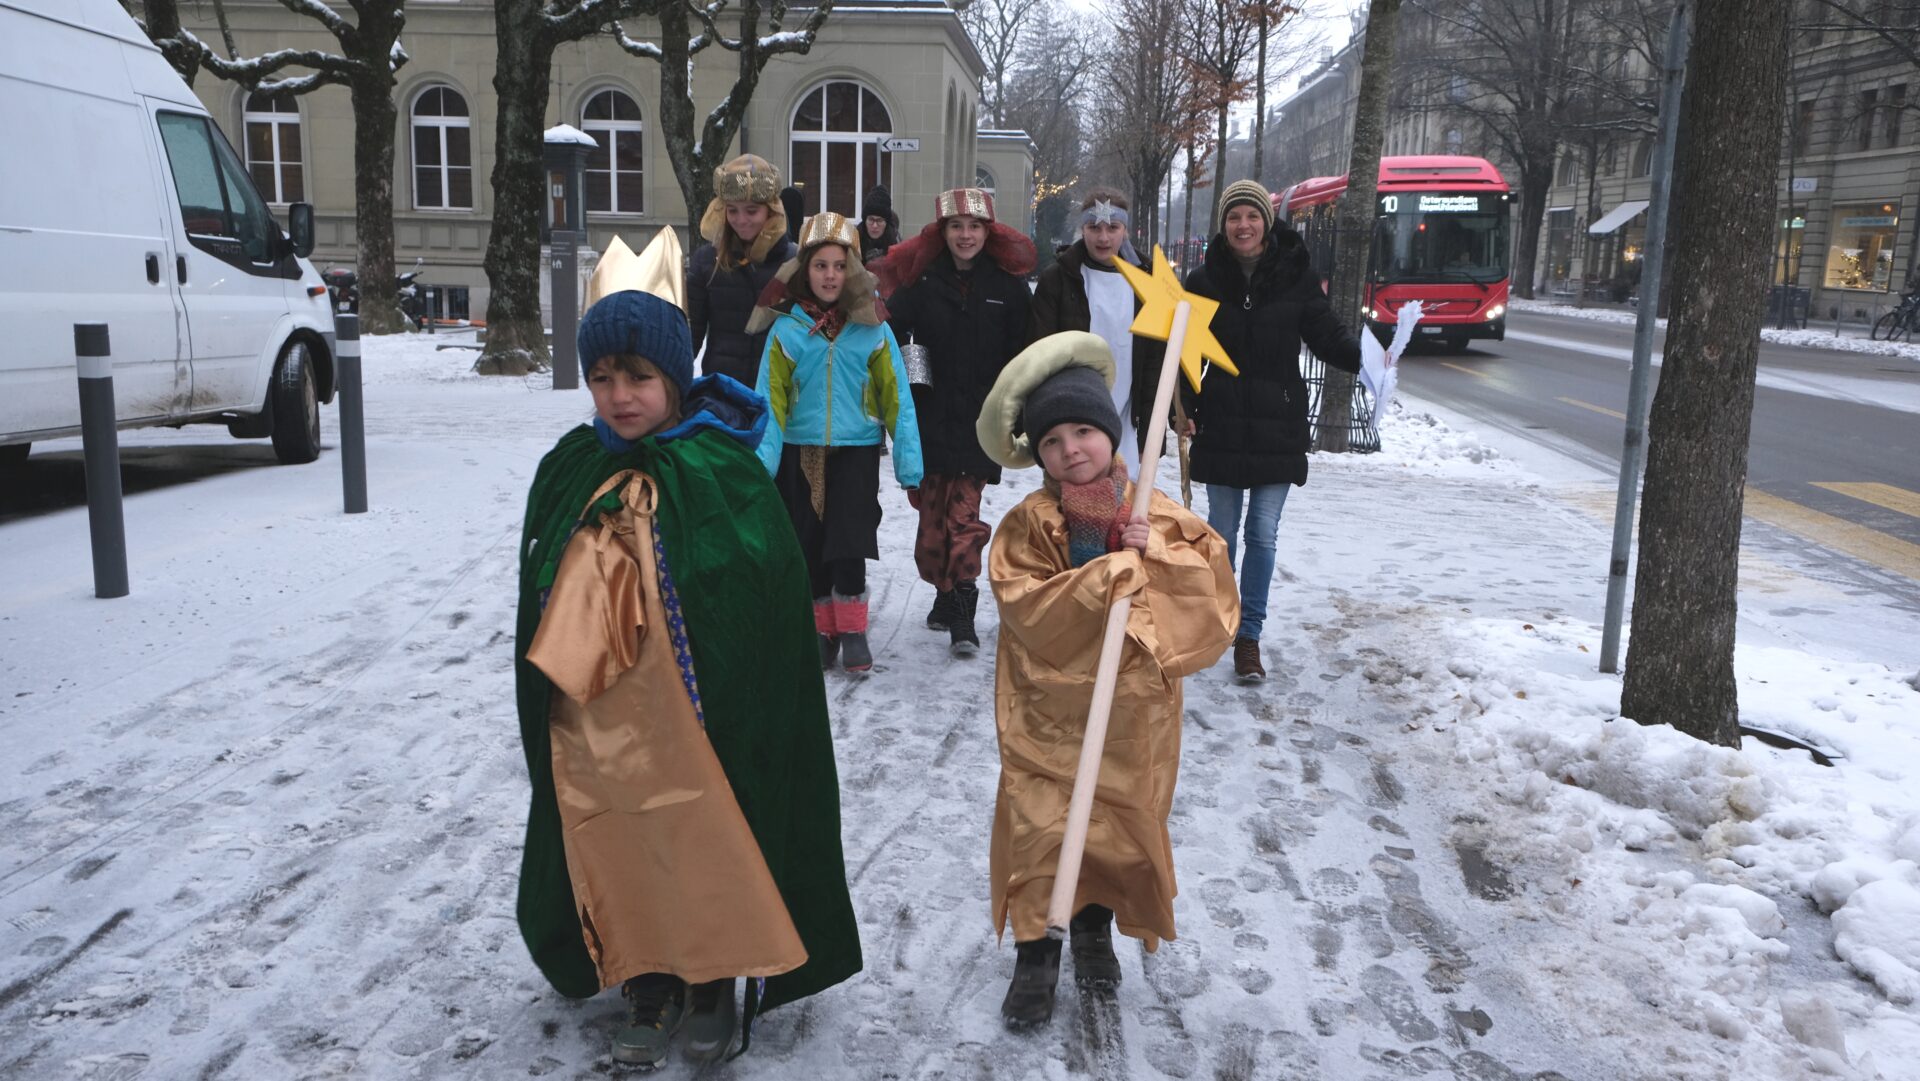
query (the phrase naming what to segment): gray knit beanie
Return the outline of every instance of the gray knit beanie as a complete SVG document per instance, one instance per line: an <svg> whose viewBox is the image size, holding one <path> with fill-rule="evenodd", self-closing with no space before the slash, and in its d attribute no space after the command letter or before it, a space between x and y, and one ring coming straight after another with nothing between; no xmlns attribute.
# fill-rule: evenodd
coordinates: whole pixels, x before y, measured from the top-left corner
<svg viewBox="0 0 1920 1081"><path fill-rule="evenodd" d="M1265 229L1270 232L1274 222L1274 213L1271 194L1259 183L1250 179L1243 179L1228 185L1222 193L1220 227L1224 230L1226 215L1234 207L1240 205L1254 206L1262 217Z"/></svg>
<svg viewBox="0 0 1920 1081"><path fill-rule="evenodd" d="M1094 368L1075 365L1064 368L1047 378L1027 395L1021 413L1020 426L1035 447L1054 426L1069 422L1087 423L1107 433L1117 450L1120 442L1121 422L1109 391L1106 379Z"/></svg>

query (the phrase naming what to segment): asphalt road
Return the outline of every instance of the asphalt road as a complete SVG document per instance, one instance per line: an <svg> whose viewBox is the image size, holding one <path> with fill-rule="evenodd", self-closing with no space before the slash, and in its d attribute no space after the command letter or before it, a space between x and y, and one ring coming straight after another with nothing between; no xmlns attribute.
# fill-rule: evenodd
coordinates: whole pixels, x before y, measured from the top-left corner
<svg viewBox="0 0 1920 1081"><path fill-rule="evenodd" d="M1920 363L1868 354L1762 343L1750 446L1747 515L1890 574L1899 593L1920 597L1920 414L1909 410L1920 400ZM1515 311L1505 341L1482 343L1460 355L1413 354L1401 363L1401 383L1411 393L1488 424L1548 445L1611 473L1617 472L1622 446L1633 328L1627 325ZM1884 397L1909 403L1907 411L1881 402Z"/></svg>

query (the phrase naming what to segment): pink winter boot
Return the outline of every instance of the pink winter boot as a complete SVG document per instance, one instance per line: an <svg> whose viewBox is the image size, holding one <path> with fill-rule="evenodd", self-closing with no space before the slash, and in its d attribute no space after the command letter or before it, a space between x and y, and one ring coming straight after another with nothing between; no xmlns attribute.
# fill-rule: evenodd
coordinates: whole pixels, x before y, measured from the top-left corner
<svg viewBox="0 0 1920 1081"><path fill-rule="evenodd" d="M818 597L813 600L813 609L823 670L830 670L834 665L840 644L835 632L835 616L833 599L829 597Z"/></svg>
<svg viewBox="0 0 1920 1081"><path fill-rule="evenodd" d="M867 639L868 621L868 596L864 593L856 597L848 597L836 592L832 596L833 620L838 636L843 666L848 672L863 673L871 669L873 659Z"/></svg>

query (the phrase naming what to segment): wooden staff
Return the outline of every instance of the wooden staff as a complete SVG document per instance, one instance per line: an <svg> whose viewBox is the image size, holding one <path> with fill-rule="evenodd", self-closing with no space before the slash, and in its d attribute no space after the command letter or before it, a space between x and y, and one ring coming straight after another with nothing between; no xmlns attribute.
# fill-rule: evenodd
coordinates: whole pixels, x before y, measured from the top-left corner
<svg viewBox="0 0 1920 1081"><path fill-rule="evenodd" d="M1048 936L1057 940L1065 938L1072 914L1089 826L1092 804L1097 786L1132 600L1130 595L1115 600L1109 612L1097 668L1088 723L1084 734L1048 911ZM1154 400L1130 515L1133 521L1146 521L1159 457L1162 450L1187 327L1192 308L1185 299L1176 306Z"/></svg>

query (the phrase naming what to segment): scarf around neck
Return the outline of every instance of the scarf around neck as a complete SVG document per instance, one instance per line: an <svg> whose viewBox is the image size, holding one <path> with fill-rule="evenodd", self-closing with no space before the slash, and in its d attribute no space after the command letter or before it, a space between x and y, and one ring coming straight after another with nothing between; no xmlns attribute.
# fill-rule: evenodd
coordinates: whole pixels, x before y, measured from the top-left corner
<svg viewBox="0 0 1920 1081"><path fill-rule="evenodd" d="M1048 477L1045 483L1048 488L1057 491L1068 532L1070 565L1076 569L1103 555L1120 550L1121 533L1127 521L1129 508L1124 499L1129 476L1124 459L1116 453L1108 476L1085 484L1071 484Z"/></svg>
<svg viewBox="0 0 1920 1081"><path fill-rule="evenodd" d="M806 298L796 298L796 304L814 322L809 334L820 334L829 341L834 340L846 321L847 311L839 305L825 307L814 301Z"/></svg>

